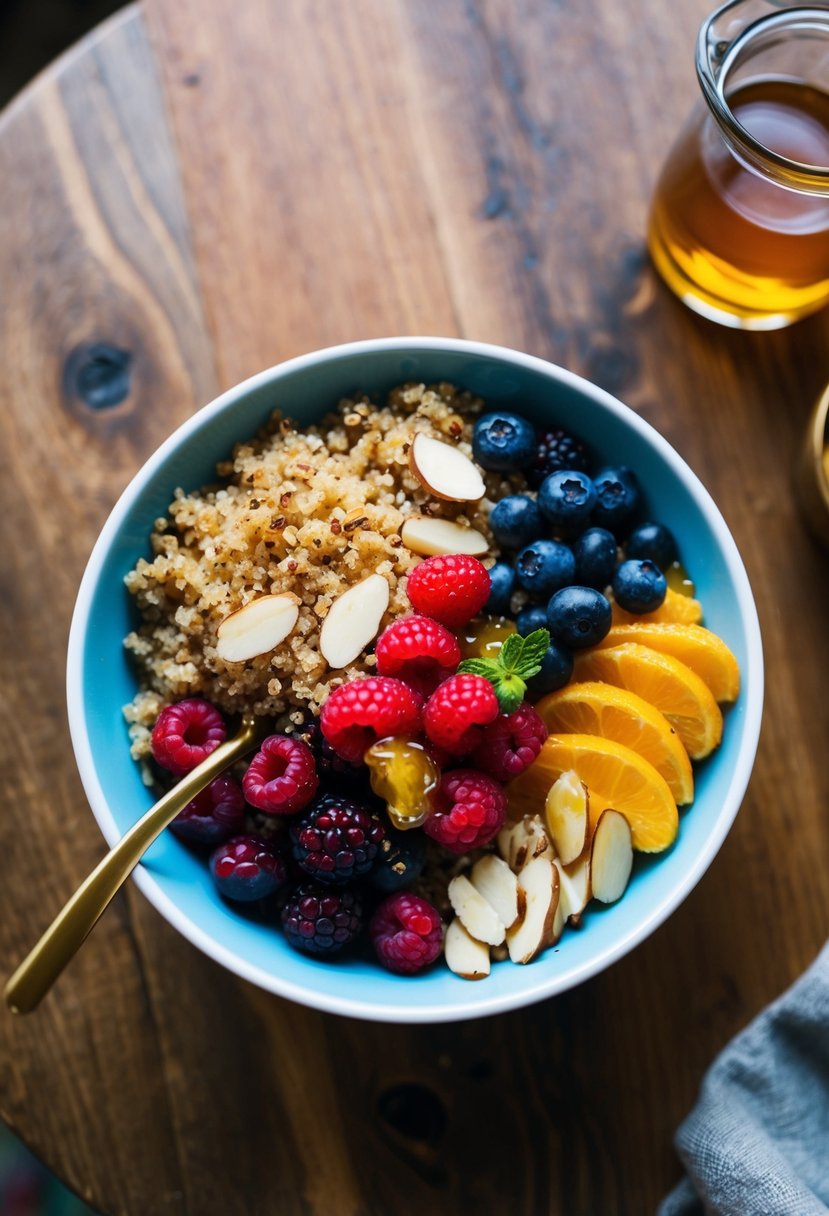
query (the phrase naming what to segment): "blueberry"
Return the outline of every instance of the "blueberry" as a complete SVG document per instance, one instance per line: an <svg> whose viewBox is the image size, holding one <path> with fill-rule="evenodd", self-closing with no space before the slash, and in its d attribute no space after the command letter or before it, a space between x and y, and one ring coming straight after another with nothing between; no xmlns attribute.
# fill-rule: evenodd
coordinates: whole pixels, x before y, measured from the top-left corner
<svg viewBox="0 0 829 1216"><path fill-rule="evenodd" d="M675 539L669 529L660 523L648 522L637 527L628 538L625 548L626 558L646 559L652 561L663 571L678 560L678 551Z"/></svg>
<svg viewBox="0 0 829 1216"><path fill-rule="evenodd" d="M573 549L576 564L575 581L582 585L602 590L610 584L616 567L617 555L617 543L612 533L601 527L590 527L574 542Z"/></svg>
<svg viewBox="0 0 829 1216"><path fill-rule="evenodd" d="M665 599L667 588L666 578L654 561L647 559L630 559L622 562L618 567L612 583L613 594L619 606L631 613L645 613L657 609Z"/></svg>
<svg viewBox="0 0 829 1216"><path fill-rule="evenodd" d="M541 536L545 531L540 512L535 500L526 495L517 494L504 497L495 506L490 515L490 525L496 540L501 547L508 549L520 549Z"/></svg>
<svg viewBox="0 0 829 1216"><path fill-rule="evenodd" d="M531 423L521 416L505 411L485 414L476 422L473 433L473 454L476 461L485 469L505 472L515 471L528 466L536 456L536 439L535 430Z"/></svg>
<svg viewBox="0 0 829 1216"><path fill-rule="evenodd" d="M508 562L498 561L489 570L491 586L490 595L484 606L484 612L494 615L508 615L510 611L510 602L515 586L516 572Z"/></svg>
<svg viewBox="0 0 829 1216"><path fill-rule="evenodd" d="M380 854L370 878L371 885L386 895L407 888L421 875L426 859L426 836L420 831L398 831L387 826L386 836L381 845Z"/></svg>
<svg viewBox="0 0 829 1216"><path fill-rule="evenodd" d="M531 693L539 695L553 691L564 686L570 680L573 670L573 659L569 650L557 641L551 641L542 661L541 670L527 681L527 688Z"/></svg>
<svg viewBox="0 0 829 1216"><path fill-rule="evenodd" d="M577 535L587 526L596 502L596 492L591 479L586 473L578 470L558 470L543 480L538 492L538 505L542 514L558 535L571 537Z"/></svg>
<svg viewBox="0 0 829 1216"><path fill-rule="evenodd" d="M546 598L555 591L571 582L575 571L575 560L569 547L557 541L541 539L524 548L518 555L515 561L515 573L520 586L531 594L540 598Z"/></svg>
<svg viewBox="0 0 829 1216"><path fill-rule="evenodd" d="M526 607L517 614L516 621L517 632L522 636L526 636L538 629L547 629L547 612L544 606L539 605Z"/></svg>
<svg viewBox="0 0 829 1216"><path fill-rule="evenodd" d="M632 471L623 467L603 469L594 479L596 498L592 519L593 524L609 529L618 539L626 534L639 507L640 495L636 478Z"/></svg>
<svg viewBox="0 0 829 1216"><path fill-rule="evenodd" d="M611 606L607 598L597 590L582 586L568 586L555 593L550 600L547 609L548 627L553 638L572 649L579 649L595 645L603 639L610 629L612 613Z"/></svg>

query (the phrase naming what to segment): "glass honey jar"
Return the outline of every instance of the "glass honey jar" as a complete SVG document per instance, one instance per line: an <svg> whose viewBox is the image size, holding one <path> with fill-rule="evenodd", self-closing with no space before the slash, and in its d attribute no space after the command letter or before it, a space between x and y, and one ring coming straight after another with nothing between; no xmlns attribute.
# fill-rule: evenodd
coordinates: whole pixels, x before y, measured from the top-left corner
<svg viewBox="0 0 829 1216"><path fill-rule="evenodd" d="M771 329L783 327L829 302L829 0L806 4L775 0L734 0L715 11L700 27L695 64L703 97L671 150L656 186L649 221L648 242L653 262L671 289L690 307L710 319L739 329Z"/></svg>

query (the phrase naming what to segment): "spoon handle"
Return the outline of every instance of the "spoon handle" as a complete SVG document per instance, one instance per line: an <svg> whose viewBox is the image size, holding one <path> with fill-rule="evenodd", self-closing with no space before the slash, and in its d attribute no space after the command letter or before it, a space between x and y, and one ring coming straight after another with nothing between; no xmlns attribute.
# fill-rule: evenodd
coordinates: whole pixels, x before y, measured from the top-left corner
<svg viewBox="0 0 829 1216"><path fill-rule="evenodd" d="M35 1008L72 958L147 849L185 806L223 770L256 746L263 734L262 725L251 716L245 716L237 735L221 744L180 782L149 809L109 851L72 896L7 982L4 993L6 1003L13 1013L29 1013Z"/></svg>

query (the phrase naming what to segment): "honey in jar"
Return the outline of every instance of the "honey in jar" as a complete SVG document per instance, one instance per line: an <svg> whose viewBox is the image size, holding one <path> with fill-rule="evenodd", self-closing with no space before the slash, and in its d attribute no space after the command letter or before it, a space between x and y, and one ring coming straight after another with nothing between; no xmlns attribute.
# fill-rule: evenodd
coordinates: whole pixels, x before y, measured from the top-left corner
<svg viewBox="0 0 829 1216"><path fill-rule="evenodd" d="M747 26L740 26L743 3L731 4L712 15L702 29L696 65L707 104L699 106L669 154L653 196L648 237L652 260L669 286L692 308L711 319L742 329L779 328L829 301L829 98L819 66L829 52L829 13L806 25L799 16L802 6L751 0L745 4Z"/></svg>

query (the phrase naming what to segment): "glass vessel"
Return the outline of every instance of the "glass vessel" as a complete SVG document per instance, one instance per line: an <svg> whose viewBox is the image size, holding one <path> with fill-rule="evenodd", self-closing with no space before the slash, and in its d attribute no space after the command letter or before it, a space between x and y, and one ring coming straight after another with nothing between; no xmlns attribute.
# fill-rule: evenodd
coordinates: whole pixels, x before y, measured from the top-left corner
<svg viewBox="0 0 829 1216"><path fill-rule="evenodd" d="M693 310L719 323L742 329L779 329L824 305L829 293L829 0L806 4L775 0L730 0L703 22L697 43L696 66L703 97L671 150L655 189L648 229L648 243L653 262L671 289Z"/></svg>

